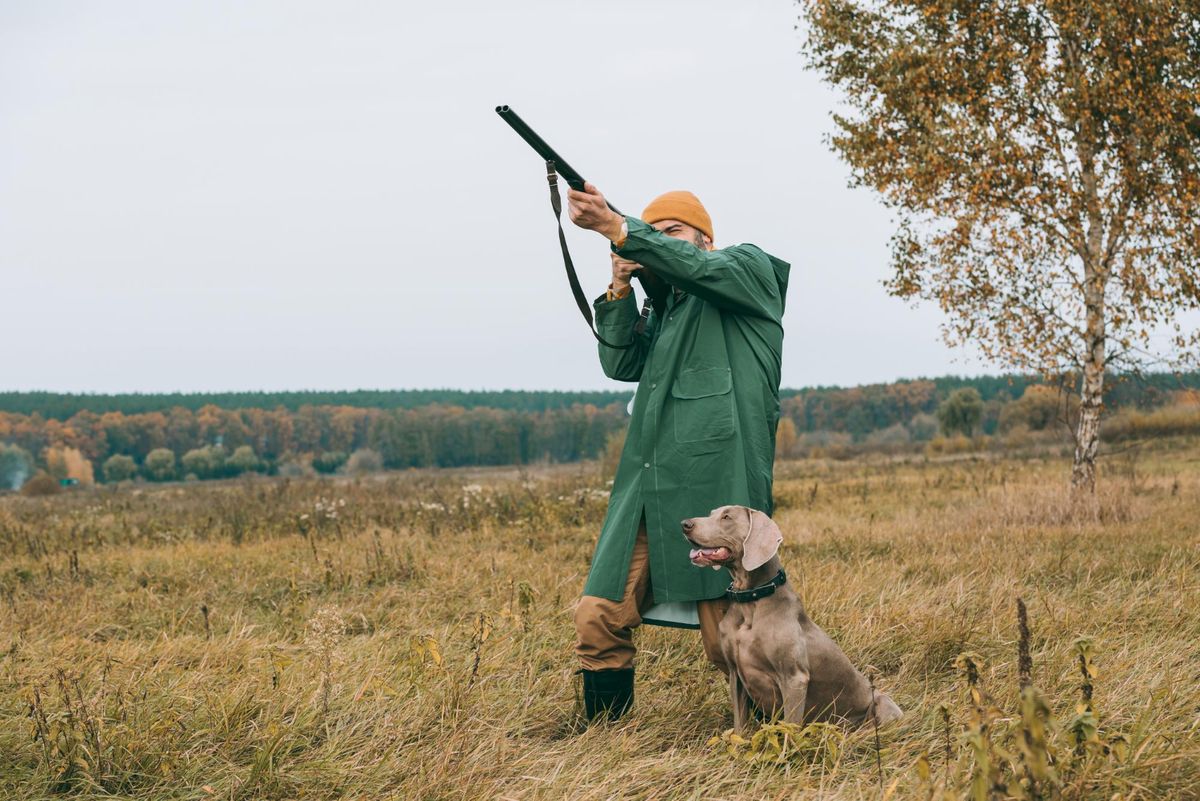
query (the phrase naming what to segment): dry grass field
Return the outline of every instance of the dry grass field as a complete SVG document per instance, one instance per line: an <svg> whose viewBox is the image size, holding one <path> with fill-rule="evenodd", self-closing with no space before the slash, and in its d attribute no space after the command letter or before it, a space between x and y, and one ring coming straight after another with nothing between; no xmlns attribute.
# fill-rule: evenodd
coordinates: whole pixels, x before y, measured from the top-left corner
<svg viewBox="0 0 1200 801"><path fill-rule="evenodd" d="M571 612L605 508L605 478L595 465L492 472L406 473L367 480L267 481L100 488L44 498L0 497L0 798L281 799L418 799L1187 798L1200 793L1200 445L1178 441L1108 460L1096 502L1073 508L1065 494L1066 462L972 457L781 463L777 475L778 519L787 538L781 555L811 614L907 713L901 724L880 731L768 725L744 743L724 733L732 719L722 678L704 662L695 632L648 628L639 631L637 704L625 720L579 732ZM1017 598L1028 608L1032 688L1021 694Z"/></svg>

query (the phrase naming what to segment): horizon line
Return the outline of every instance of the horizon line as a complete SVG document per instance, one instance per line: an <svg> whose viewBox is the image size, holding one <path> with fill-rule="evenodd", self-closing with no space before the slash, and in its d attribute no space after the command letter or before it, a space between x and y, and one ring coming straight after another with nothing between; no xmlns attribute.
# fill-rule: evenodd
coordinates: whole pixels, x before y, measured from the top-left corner
<svg viewBox="0 0 1200 801"><path fill-rule="evenodd" d="M386 388L378 387L336 388L244 389L189 390L127 390L117 391L26 389L0 389L0 395L48 395L97 397L131 395L137 396L271 394L318 394L454 392L484 394L523 393L562 394L602 393L607 394L621 394L636 391L636 383L630 382L628 390L617 388L539 389L506 388L500 389L448 387L424 387ZM996 373L924 375L852 384L809 384L796 387L780 385L779 392L827 389L847 389L923 381L1029 378L1042 379L1041 375L1034 371L1024 372L1013 371ZM1200 370L1177 371L1168 369L1152 371L1105 371L1110 375L1124 376L1175 375L1200 374Z"/></svg>

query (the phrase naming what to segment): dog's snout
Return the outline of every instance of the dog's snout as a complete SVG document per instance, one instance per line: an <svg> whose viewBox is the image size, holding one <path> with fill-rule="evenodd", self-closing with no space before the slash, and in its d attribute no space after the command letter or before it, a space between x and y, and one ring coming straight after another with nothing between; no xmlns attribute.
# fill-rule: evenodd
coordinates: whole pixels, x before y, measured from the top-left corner
<svg viewBox="0 0 1200 801"><path fill-rule="evenodd" d="M693 519L686 519L681 522L681 526L685 534L691 532L695 526L695 523Z"/></svg>

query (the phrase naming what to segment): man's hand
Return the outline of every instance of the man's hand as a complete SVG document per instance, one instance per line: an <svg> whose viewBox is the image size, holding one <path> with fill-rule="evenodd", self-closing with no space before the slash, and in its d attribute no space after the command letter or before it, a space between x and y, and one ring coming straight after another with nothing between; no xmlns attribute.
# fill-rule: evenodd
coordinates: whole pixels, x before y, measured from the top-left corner
<svg viewBox="0 0 1200 801"><path fill-rule="evenodd" d="M604 197L592 183L585 183L583 192L569 189L567 193L569 217L573 223L582 228L599 232L613 242L619 241L621 234L621 228L624 218L607 207Z"/></svg>
<svg viewBox="0 0 1200 801"><path fill-rule="evenodd" d="M614 253L611 254L612 264L612 289L619 292L624 290L630 286L632 273L642 267L638 263L625 259Z"/></svg>

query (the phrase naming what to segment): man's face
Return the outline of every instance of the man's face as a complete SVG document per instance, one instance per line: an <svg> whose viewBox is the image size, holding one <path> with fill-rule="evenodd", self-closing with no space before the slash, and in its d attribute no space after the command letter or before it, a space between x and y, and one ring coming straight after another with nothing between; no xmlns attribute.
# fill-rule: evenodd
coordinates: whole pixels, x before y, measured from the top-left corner
<svg viewBox="0 0 1200 801"><path fill-rule="evenodd" d="M702 250L712 250L712 242L703 232L683 222L668 219L652 223L652 227L670 237L690 242Z"/></svg>

